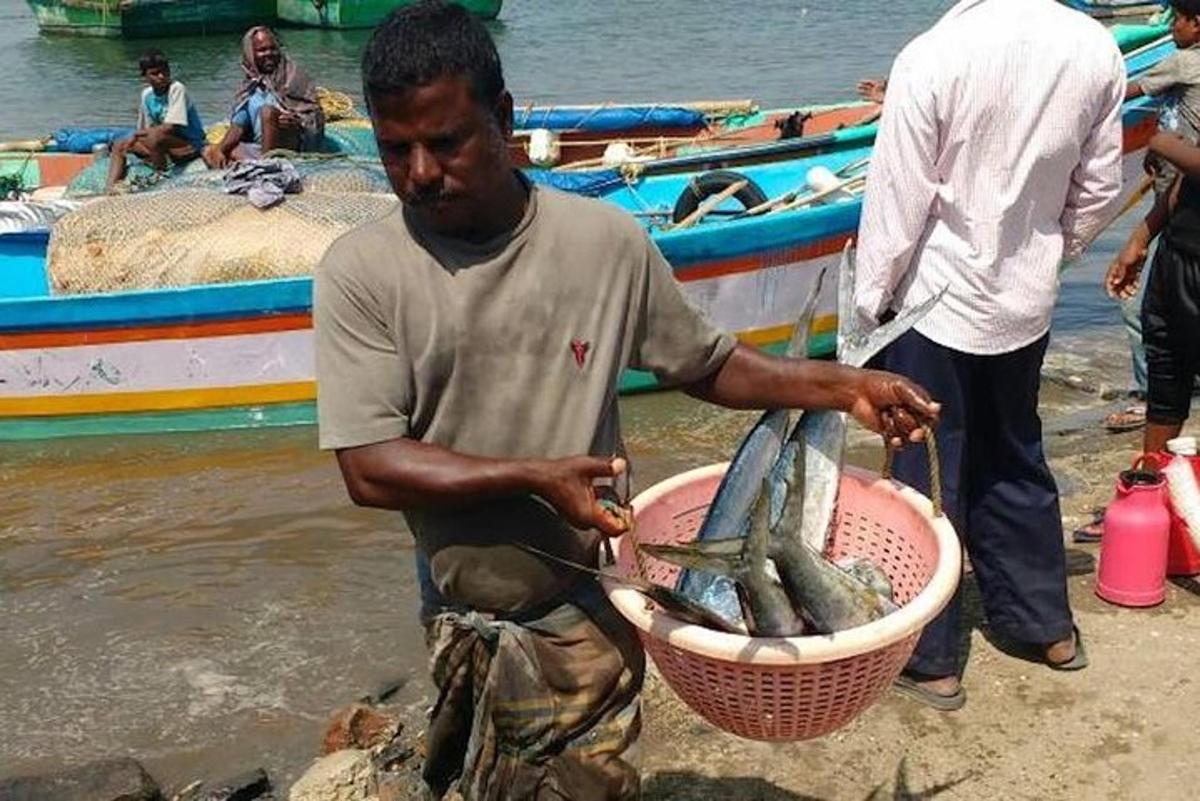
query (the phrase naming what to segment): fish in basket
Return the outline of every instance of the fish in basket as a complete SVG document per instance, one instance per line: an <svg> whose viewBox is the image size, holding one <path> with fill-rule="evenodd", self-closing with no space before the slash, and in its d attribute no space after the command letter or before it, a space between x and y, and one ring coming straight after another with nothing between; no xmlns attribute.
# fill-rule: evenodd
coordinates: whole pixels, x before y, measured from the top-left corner
<svg viewBox="0 0 1200 801"><path fill-rule="evenodd" d="M634 528L620 541L618 563L603 581L615 605L636 627L664 679L686 703L719 727L745 737L764 740L796 740L819 736L846 724L883 694L909 658L922 628L946 605L956 588L961 566L960 546L952 528L927 499L912 490L842 465L848 417L839 411L806 411L792 424L788 410L766 411L742 442L731 464L695 470L651 488L634 502ZM850 302L855 267L848 247L840 267L838 353L842 362L859 367L910 327L941 299L941 292L869 333L856 328ZM788 353L802 354L818 287L805 306ZM930 460L936 488L936 451L929 431Z"/></svg>

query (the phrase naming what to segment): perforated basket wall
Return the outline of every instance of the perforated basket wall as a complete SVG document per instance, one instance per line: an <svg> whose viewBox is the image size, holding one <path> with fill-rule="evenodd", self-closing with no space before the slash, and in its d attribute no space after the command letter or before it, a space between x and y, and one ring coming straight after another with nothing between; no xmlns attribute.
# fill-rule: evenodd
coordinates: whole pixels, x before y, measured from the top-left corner
<svg viewBox="0 0 1200 801"><path fill-rule="evenodd" d="M611 584L607 587L618 608L637 626L644 645L667 683L689 706L719 728L747 738L770 741L800 740L821 736L842 727L881 697L909 659L923 625L943 607L954 588L938 590L939 597L915 627L898 612L870 625L879 631L877 641L862 647L849 646L847 655L826 661L813 659L811 644L820 642L828 652L830 637L814 636L769 641L776 652L783 651L784 664L756 664L752 661L764 641L664 623L661 611L639 617L637 606L646 607ZM875 561L891 578L897 603L907 605L929 584L939 560L939 540L930 518L902 499L889 485L851 472L843 477L829 553L832 557L865 556ZM681 480L671 491L646 504L636 504L636 535L641 543L675 543L691 541L700 526L723 471L694 471L694 480ZM673 587L680 568L647 557L645 563L650 581ZM627 537L619 545L617 572L632 576L638 571ZM703 654L683 641L706 646ZM788 648L794 650L795 660L787 660Z"/></svg>

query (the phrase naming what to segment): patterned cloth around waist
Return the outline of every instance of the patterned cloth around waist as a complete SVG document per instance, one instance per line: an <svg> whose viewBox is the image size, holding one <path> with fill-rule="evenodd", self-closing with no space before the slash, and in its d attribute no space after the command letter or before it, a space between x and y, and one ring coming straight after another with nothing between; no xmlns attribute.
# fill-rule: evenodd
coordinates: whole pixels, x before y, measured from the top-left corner
<svg viewBox="0 0 1200 801"><path fill-rule="evenodd" d="M634 631L614 610L596 584L586 583L568 600L531 619L501 620L476 612L444 612L432 618L427 629L432 651L432 675L440 693L432 714L424 776L433 798L442 798L453 788L467 801L525 800L620 801L639 798L639 776L633 761L641 723L639 695L644 675L644 657Z"/></svg>

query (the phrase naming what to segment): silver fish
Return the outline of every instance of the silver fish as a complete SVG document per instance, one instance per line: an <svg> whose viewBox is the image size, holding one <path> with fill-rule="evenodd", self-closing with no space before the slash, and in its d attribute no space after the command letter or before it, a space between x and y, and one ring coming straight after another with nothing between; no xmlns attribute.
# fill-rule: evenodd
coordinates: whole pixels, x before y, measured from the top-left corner
<svg viewBox="0 0 1200 801"><path fill-rule="evenodd" d="M871 588L877 593L889 601L894 602L894 591L892 583L885 571L876 563L865 557L845 557L841 559L834 560L834 564Z"/></svg>
<svg viewBox="0 0 1200 801"><path fill-rule="evenodd" d="M731 625L721 617L710 610L672 589L637 578L620 575L600 570L568 560L524 543L517 543L518 547L530 553L596 577L606 579L632 588L660 606L669 614L684 622L727 633L744 634L743 629Z"/></svg>
<svg viewBox="0 0 1200 801"><path fill-rule="evenodd" d="M777 571L769 556L773 541L770 525L769 487L763 486L752 511L748 536L711 540L676 546L660 545L646 545L642 548L647 554L692 570L720 576L736 582L735 593L739 600L747 631L753 636L786 637L801 634L804 626L781 582Z"/></svg>
<svg viewBox="0 0 1200 801"><path fill-rule="evenodd" d="M847 417L844 412L820 410L804 412L785 442L777 446L777 425L784 416L768 412L739 448L729 471L739 470L734 479L724 479L697 540L704 541L744 536L757 485L766 456L779 454L766 474L770 503L770 522L773 530L780 525L789 494L795 494L794 475L802 465L806 488L800 493L799 538L822 561L836 503L844 457ZM838 350L843 362L859 368L923 317L944 295L945 289L867 334L856 325L852 297L857 266L848 242L839 265L839 311ZM683 594L717 612L731 622L740 623L742 604L726 567L724 575L701 574L698 570L685 570L678 586ZM793 575L801 575L806 555L798 551L792 555ZM723 546L722 558L729 558L732 546ZM807 305L815 303L815 291Z"/></svg>
<svg viewBox="0 0 1200 801"><path fill-rule="evenodd" d="M749 632L755 636L791 636L804 631L800 618L816 633L830 633L872 622L897 608L870 585L824 558L801 541L805 488L803 460L797 459L789 482L780 523L770 532L769 547L763 548L769 513L767 509L771 488L765 487L755 507L750 535L746 538L725 539L671 546L643 546L652 556L700 570L709 570L735 579L748 612Z"/></svg>
<svg viewBox="0 0 1200 801"><path fill-rule="evenodd" d="M844 462L847 416L845 412L826 410L805 411L781 452L786 454L791 440L802 440L808 488L803 500L805 506L803 541L817 553L823 553L827 544ZM856 270L855 260L848 244L841 258L838 337L839 359L851 367L861 367L919 321L941 300L946 288L867 334L855 324L852 292Z"/></svg>
<svg viewBox="0 0 1200 801"><path fill-rule="evenodd" d="M865 583L826 559L822 553L803 543L804 519L807 514L805 501L809 491L807 487L805 461L797 458L779 525L774 529L771 552L784 587L795 608L817 633L830 633L865 624L894 611L896 607Z"/></svg>
<svg viewBox="0 0 1200 801"><path fill-rule="evenodd" d="M763 479L777 461L788 430L790 415L787 410L770 410L762 415L740 445L715 495L706 517L696 537L698 541L746 536L750 511L761 491ZM676 586L682 594L712 609L735 625L742 625L742 615L734 582L726 576L686 569L682 573ZM822 270L818 275L801 311L786 353L789 357L802 358L806 356L809 334L826 271Z"/></svg>

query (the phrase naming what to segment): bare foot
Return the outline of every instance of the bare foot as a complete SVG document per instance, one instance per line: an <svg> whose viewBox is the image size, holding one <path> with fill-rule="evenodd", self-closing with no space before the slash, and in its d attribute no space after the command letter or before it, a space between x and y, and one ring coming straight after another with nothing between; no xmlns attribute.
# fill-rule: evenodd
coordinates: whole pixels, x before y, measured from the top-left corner
<svg viewBox="0 0 1200 801"><path fill-rule="evenodd" d="M1045 658L1048 663L1055 664L1062 664L1071 661L1076 656L1076 640L1073 633L1066 638L1053 643L1047 646L1045 652Z"/></svg>

